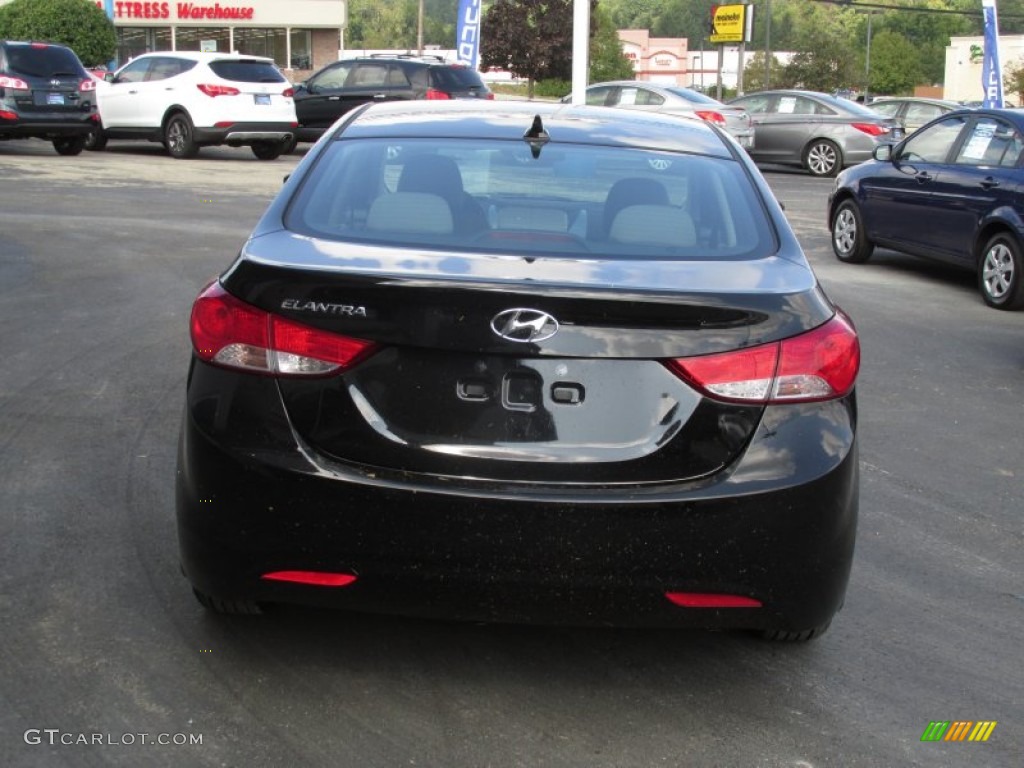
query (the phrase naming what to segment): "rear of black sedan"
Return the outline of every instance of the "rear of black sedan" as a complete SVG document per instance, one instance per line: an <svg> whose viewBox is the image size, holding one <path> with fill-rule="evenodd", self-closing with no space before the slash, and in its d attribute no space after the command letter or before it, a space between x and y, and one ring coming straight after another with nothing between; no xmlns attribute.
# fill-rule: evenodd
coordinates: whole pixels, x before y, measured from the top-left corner
<svg viewBox="0 0 1024 768"><path fill-rule="evenodd" d="M823 631L843 601L853 553L858 494L855 394L860 351L853 326L825 297L767 186L735 141L699 121L557 105L412 103L357 110L311 150L266 213L234 264L196 299L191 324L193 349L180 447L177 508L183 568L204 605L235 613L275 601L478 620L748 628L779 639L806 639Z"/></svg>

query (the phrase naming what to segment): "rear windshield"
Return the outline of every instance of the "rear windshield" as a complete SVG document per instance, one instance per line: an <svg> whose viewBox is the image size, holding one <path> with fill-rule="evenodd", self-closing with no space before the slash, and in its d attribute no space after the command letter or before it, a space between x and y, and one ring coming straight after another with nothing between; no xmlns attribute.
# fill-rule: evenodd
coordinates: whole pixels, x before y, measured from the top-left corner
<svg viewBox="0 0 1024 768"><path fill-rule="evenodd" d="M721 102L697 91L680 87L670 87L665 89L689 101L695 103L715 105L721 105Z"/></svg>
<svg viewBox="0 0 1024 768"><path fill-rule="evenodd" d="M209 63L211 70L217 75L225 80L250 83L258 83L262 82L273 83L285 82L287 78L270 62L251 60L222 60Z"/></svg>
<svg viewBox="0 0 1024 768"><path fill-rule="evenodd" d="M431 70L436 86L443 90L450 91L466 90L483 87L484 85L477 71L471 68L462 66L441 66L431 68Z"/></svg>
<svg viewBox="0 0 1024 768"><path fill-rule="evenodd" d="M342 139L327 146L287 211L286 225L295 232L322 238L408 247L536 254L577 258L592 252L604 258L640 259L679 258L738 260L760 258L774 251L773 233L760 199L742 165L730 159L616 147L546 144L535 158L525 141Z"/></svg>
<svg viewBox="0 0 1024 768"><path fill-rule="evenodd" d="M45 46L27 44L5 46L10 72L32 77L52 77L60 75L84 75L83 67L76 55L69 49L62 47L49 45Z"/></svg>

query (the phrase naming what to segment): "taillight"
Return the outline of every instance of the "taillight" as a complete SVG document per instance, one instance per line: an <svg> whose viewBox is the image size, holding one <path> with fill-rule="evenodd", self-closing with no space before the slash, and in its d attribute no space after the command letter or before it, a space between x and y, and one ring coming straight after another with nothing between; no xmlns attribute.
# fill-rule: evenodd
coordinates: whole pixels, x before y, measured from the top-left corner
<svg viewBox="0 0 1024 768"><path fill-rule="evenodd" d="M777 342L720 354L670 360L667 365L679 376L712 398L735 402L780 404L834 399L848 394L853 388L859 370L860 358L859 342L852 322L840 311L828 322L809 332Z"/></svg>
<svg viewBox="0 0 1024 768"><path fill-rule="evenodd" d="M289 98L294 96L294 89L292 88L287 88L282 92L282 96L286 98Z"/></svg>
<svg viewBox="0 0 1024 768"><path fill-rule="evenodd" d="M9 88L13 90L29 90L28 84L24 81L18 78L4 76L0 76L0 88Z"/></svg>
<svg viewBox="0 0 1024 768"><path fill-rule="evenodd" d="M871 123L851 123L851 126L860 131L872 136L877 136L885 134L889 132L889 127Z"/></svg>
<svg viewBox="0 0 1024 768"><path fill-rule="evenodd" d="M448 93L432 88L427 90L425 97L428 100L448 100L452 98Z"/></svg>
<svg viewBox="0 0 1024 768"><path fill-rule="evenodd" d="M720 112L712 110L695 110L697 116L706 121L711 122L723 127L726 125L726 121L724 117Z"/></svg>
<svg viewBox="0 0 1024 768"><path fill-rule="evenodd" d="M238 88L216 84L197 84L198 89L205 94L210 97L239 95L240 91Z"/></svg>
<svg viewBox="0 0 1024 768"><path fill-rule="evenodd" d="M19 119L16 113L5 110L0 110L0 119L13 120Z"/></svg>
<svg viewBox="0 0 1024 768"><path fill-rule="evenodd" d="M495 95L493 92L489 92L484 99L489 100L493 100L495 99Z"/></svg>
<svg viewBox="0 0 1024 768"><path fill-rule="evenodd" d="M82 92L86 92L95 91L97 86L95 80L91 77L81 81L79 85L79 90Z"/></svg>
<svg viewBox="0 0 1024 768"><path fill-rule="evenodd" d="M332 374L350 366L370 352L373 343L321 330L280 317L248 304L228 294L217 281L201 292L193 305L191 317L191 340L196 354L201 360L225 367L272 375L295 376Z"/></svg>

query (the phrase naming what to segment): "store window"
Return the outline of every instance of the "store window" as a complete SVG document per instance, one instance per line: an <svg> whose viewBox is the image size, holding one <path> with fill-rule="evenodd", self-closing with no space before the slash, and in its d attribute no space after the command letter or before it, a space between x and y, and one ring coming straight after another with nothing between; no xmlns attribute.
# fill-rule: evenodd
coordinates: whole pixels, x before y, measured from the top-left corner
<svg viewBox="0 0 1024 768"><path fill-rule="evenodd" d="M262 56L272 58L278 66L285 67L287 58L287 44L286 29L234 28L234 40L235 48L239 53Z"/></svg>
<svg viewBox="0 0 1024 768"><path fill-rule="evenodd" d="M293 29L290 34L291 46L291 55L290 68L294 69L307 70L312 69L312 57L311 30L305 29Z"/></svg>
<svg viewBox="0 0 1024 768"><path fill-rule="evenodd" d="M172 50L171 28L143 28L121 27L116 29L117 37L117 61L119 65L123 65L140 54L150 52Z"/></svg>
<svg viewBox="0 0 1024 768"><path fill-rule="evenodd" d="M231 52L229 32L228 28L209 28L177 27L176 32L176 49L184 51L213 51L225 53Z"/></svg>

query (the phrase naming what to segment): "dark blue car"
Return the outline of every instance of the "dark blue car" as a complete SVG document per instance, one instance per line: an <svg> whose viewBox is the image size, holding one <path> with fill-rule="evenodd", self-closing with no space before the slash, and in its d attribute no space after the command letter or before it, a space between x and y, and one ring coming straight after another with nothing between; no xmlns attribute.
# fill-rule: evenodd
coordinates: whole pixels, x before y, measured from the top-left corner
<svg viewBox="0 0 1024 768"><path fill-rule="evenodd" d="M834 252L840 261L855 263L867 262L875 245L964 267L977 272L980 291L987 304L998 309L1013 310L1024 306L1022 247L1024 228L1020 213L1024 204L1024 170L1020 167L1024 150L1024 110L957 110L931 122L897 145L881 145L875 151L873 160L842 172L830 197L829 218Z"/></svg>

